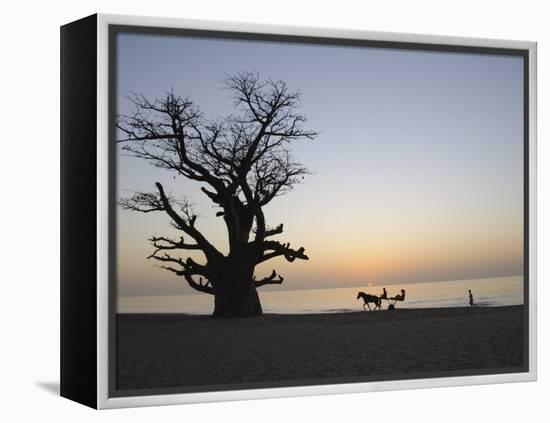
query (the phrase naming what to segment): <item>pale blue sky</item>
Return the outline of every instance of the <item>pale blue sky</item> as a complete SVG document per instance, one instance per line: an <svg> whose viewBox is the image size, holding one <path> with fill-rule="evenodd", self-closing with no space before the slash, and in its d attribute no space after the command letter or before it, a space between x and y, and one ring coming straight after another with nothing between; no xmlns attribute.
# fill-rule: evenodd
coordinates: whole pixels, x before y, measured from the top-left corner
<svg viewBox="0 0 550 423"><path fill-rule="evenodd" d="M255 70L263 76L286 81L290 88L302 91L302 111L308 118L307 127L320 131L317 140L293 144L292 153L314 173L287 196L276 199L266 210L269 224L285 223L286 233L280 237L306 249L312 260L298 263L272 262L260 270L259 277L275 268L285 276L286 289L360 285L370 282L418 282L522 274L523 176L523 63L521 57L233 40L119 33L117 43L117 94L119 114L130 111L123 95L134 91L154 99L170 89L195 101L209 118L219 117L233 112L229 93L221 88L224 74ZM182 280L144 260L150 251L147 236L171 233L165 217L119 211L119 287L122 295L153 295L188 292ZM225 234L219 218L199 190L200 185L162 173L140 159L118 157L118 192L152 190L157 179L176 194L189 196L200 214L198 225L224 250Z"/></svg>

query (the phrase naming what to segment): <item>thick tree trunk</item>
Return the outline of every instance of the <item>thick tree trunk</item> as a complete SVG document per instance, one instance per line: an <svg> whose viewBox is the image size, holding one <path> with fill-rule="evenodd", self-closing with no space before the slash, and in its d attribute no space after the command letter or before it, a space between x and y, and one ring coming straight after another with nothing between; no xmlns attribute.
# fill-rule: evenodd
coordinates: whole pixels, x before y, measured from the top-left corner
<svg viewBox="0 0 550 423"><path fill-rule="evenodd" d="M216 317L249 317L262 315L262 309L259 297L253 281L254 269L255 266L252 260L241 254L232 254L227 259L223 271L219 272L220 279L215 282L215 305L213 315Z"/></svg>
<svg viewBox="0 0 550 423"><path fill-rule="evenodd" d="M224 220L227 226L229 238L230 253L217 264L215 280L211 280L214 289L215 303L213 315L217 317L248 317L262 315L262 309L253 277L258 255L257 247L249 244L249 237L254 219L254 213L240 201L238 197L232 195L224 199Z"/></svg>
<svg viewBox="0 0 550 423"><path fill-rule="evenodd" d="M242 286L236 287L231 284L215 294L215 305L213 315L215 317L249 317L262 315L262 309L258 294L253 284L249 282L247 286Z"/></svg>

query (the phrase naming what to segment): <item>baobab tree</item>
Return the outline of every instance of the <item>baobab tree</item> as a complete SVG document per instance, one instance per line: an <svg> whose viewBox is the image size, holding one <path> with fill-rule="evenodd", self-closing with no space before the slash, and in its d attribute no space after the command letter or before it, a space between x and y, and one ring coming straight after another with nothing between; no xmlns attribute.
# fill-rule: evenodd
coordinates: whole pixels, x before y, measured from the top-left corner
<svg viewBox="0 0 550 423"><path fill-rule="evenodd" d="M280 256L292 263L296 259L309 260L303 247L295 249L288 244L272 239L283 232L283 223L271 228L266 223L263 208L277 197L286 193L307 174L307 169L292 158L288 146L295 141L315 138L316 132L302 128L306 117L297 111L300 101L300 91L290 91L285 82L268 79L262 81L257 73L246 72L225 78L224 84L234 101L235 113L218 120L208 120L192 101L169 92L160 99L150 100L141 95L134 94L129 97L135 108L131 114L118 116L117 123L119 137L117 142L123 144L123 149L135 157L149 161L153 166L170 171L176 175L200 183L202 192L216 207L216 216L223 218L227 230L229 250L227 255L222 254L199 230L196 216L187 200L179 200L169 194L161 184L157 182L155 191L137 193L131 197L121 199L120 204L124 209L146 213L159 211L167 215L175 229L181 232L179 239L162 236L149 238L155 251L148 257L159 262L162 268L181 276L195 290L214 296L214 316L232 317L262 315L262 309L257 290L260 286L283 283L283 278L274 270L269 276L259 279L254 274L257 265ZM181 251L199 250L205 258L201 264L191 257L181 258Z"/></svg>

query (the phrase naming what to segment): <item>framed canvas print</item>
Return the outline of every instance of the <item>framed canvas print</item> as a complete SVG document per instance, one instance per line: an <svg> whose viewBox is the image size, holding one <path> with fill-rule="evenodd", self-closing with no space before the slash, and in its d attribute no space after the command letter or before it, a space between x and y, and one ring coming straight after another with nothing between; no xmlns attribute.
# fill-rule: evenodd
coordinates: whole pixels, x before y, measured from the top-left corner
<svg viewBox="0 0 550 423"><path fill-rule="evenodd" d="M536 80L536 43L524 42L106 15L94 15L61 27L61 395L92 407L103 408L536 380Z"/></svg>

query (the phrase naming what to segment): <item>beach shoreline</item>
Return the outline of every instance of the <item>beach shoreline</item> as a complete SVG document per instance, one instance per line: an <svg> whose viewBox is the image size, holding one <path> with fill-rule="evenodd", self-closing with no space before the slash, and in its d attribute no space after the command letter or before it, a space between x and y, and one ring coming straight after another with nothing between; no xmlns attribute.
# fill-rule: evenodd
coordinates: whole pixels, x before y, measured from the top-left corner
<svg viewBox="0 0 550 423"><path fill-rule="evenodd" d="M200 315L170 314L118 314L116 322L117 353L116 358L116 387L123 390L244 384L267 382L284 383L301 380L358 378L382 379L388 376L439 372L443 377L445 372L475 372L493 369L516 369L525 365L524 348L524 306L502 306L498 307L465 307L410 309L399 309L392 311L301 314L266 314L260 317L237 319L223 319Z"/></svg>

